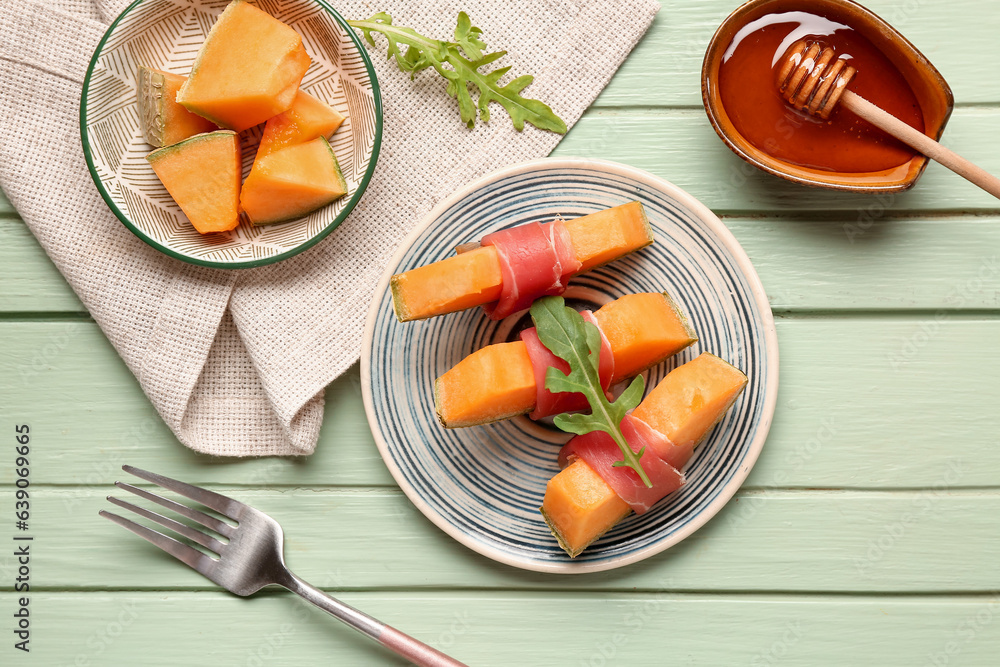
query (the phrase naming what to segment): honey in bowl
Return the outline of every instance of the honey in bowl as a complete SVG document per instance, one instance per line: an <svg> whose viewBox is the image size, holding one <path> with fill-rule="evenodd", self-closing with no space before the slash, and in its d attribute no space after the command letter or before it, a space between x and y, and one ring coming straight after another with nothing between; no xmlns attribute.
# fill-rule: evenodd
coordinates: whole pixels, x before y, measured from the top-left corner
<svg viewBox="0 0 1000 667"><path fill-rule="evenodd" d="M887 22L852 0L748 0L724 20L710 42L702 69L702 95L710 123L726 145L741 157L764 171L797 183L858 192L899 192L912 186L928 164L926 158L857 117L841 103L826 121L794 108L783 100L776 80L782 57L799 41L831 48L857 72L848 89L880 106L933 139L939 138L951 113L954 100L946 81L920 52Z"/></svg>
<svg viewBox="0 0 1000 667"><path fill-rule="evenodd" d="M903 165L915 155L912 149L844 108L838 109L825 121L794 108L781 97L776 86L776 77L787 50L801 39L832 47L839 57L858 70L850 89L920 131L924 130L923 115L917 97L901 73L884 54L860 33L845 23L823 15L807 11L787 11L767 14L750 22L737 32L723 54L719 72L719 89L722 102L734 126L750 143L773 157L796 165L835 172L877 172Z"/></svg>

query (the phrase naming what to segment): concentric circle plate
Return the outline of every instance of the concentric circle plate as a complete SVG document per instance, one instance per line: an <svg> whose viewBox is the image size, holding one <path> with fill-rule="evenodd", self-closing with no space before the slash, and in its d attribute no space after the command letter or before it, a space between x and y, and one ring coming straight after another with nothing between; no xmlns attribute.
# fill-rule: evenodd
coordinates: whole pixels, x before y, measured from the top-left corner
<svg viewBox="0 0 1000 667"><path fill-rule="evenodd" d="M693 198L667 182L636 169L604 161L543 159L504 169L475 182L439 205L403 244L385 272L368 315L362 359L362 385L367 416L383 459L405 494L430 520L463 544L500 562L530 570L566 573L606 570L641 560L682 540L712 517L738 490L763 446L774 412L778 378L778 350L772 315L758 277L741 247L717 217ZM647 387L653 386L673 368L708 350L745 371L750 381L736 404L698 449L685 470L689 483L642 516L631 515L572 561L560 548L538 512L547 481L558 472L557 451L568 436L523 418L473 428L446 430L437 422L433 398L433 381L472 351L505 338L514 324L490 322L479 308L423 321L399 323L394 315L388 285L390 275L448 257L455 246L501 228L535 220L570 219L634 200L643 202L656 236L654 245L575 279L568 295L598 304L632 292L669 292L688 315L700 342L648 372Z"/></svg>

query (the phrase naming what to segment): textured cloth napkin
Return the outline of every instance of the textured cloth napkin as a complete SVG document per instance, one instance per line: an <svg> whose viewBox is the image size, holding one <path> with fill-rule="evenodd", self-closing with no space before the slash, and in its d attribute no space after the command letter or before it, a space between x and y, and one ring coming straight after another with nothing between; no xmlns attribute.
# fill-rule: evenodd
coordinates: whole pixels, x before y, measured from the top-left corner
<svg viewBox="0 0 1000 667"><path fill-rule="evenodd" d="M90 178L81 149L78 111L85 68L102 35L129 0L0 0L0 186L141 384L162 418L185 445L204 453L227 456L304 455L314 451L323 417L323 389L359 358L365 315L380 275L400 240L437 202L470 181L506 165L549 154L561 137L529 126L519 134L499 107L489 123L470 131L460 122L454 100L445 95L443 80L431 71L423 72L413 81L384 58L384 40L378 40L380 52L369 48L383 93L384 129L382 149L372 181L356 209L342 225L316 247L278 264L247 270L221 270L193 266L165 256L133 236L107 208ZM647 29L659 6L652 0L458 0L345 0L336 7L345 18L367 18L377 11L390 11L397 25L411 26L430 36L450 39L459 10L467 11L491 48L509 51L499 65L512 65L514 74L535 74L535 81L524 94L547 102L570 126L580 117Z"/></svg>

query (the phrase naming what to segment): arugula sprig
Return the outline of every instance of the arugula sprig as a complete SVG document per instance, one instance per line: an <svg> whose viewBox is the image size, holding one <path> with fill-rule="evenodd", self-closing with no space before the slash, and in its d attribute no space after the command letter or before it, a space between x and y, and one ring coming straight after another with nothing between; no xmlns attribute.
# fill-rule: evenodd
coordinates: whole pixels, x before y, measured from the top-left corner
<svg viewBox="0 0 1000 667"><path fill-rule="evenodd" d="M363 21L348 21L349 25L360 31L369 45L376 47L372 32L379 32L388 41L387 58L394 58L400 70L411 73L411 79L420 71L433 67L447 82L447 93L458 101L461 118L470 129L474 127L477 116L485 122L490 120L489 102L494 101L500 103L510 116L516 130L521 131L527 122L541 129L563 134L567 131L566 124L545 104L538 100L525 98L519 93L533 81L532 75L519 76L501 87L498 80L511 69L505 66L488 72L479 72L481 68L494 62L505 55L506 51L483 54L486 45L481 38L482 30L474 26L465 11L459 14L453 42L448 42L425 37L413 29L393 25L391 15L382 11ZM469 89L470 84L478 90L478 100L474 101Z"/></svg>
<svg viewBox="0 0 1000 667"><path fill-rule="evenodd" d="M579 392L585 395L591 407L591 413L563 413L554 418L555 425L562 430L579 435L598 430L608 433L622 451L623 459L614 463L617 467L628 466L637 473L648 489L652 485L640 462L645 446L637 454L627 443L619 426L627 412L639 405L644 391L644 379L638 375L614 403L608 400L600 384L599 371L599 358L601 346L600 330L573 309L565 306L563 297L545 297L535 301L529 310L540 341L554 354L568 363L571 371L567 374L551 366L546 371L545 387L552 392Z"/></svg>

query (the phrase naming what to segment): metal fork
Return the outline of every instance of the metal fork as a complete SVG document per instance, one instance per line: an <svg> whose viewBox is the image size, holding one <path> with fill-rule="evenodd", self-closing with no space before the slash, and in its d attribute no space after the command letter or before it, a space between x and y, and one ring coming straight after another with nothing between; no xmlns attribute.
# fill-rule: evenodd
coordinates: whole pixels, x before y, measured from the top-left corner
<svg viewBox="0 0 1000 667"><path fill-rule="evenodd" d="M110 502L155 522L200 545L219 557L214 558L187 544L113 513L101 509L100 514L154 544L217 584L240 596L249 596L271 583L284 587L415 664L424 667L466 667L464 664L330 596L300 579L288 570L283 561L283 533L279 524L267 514L221 494L130 466L124 465L123 470L142 479L182 495L236 522L235 526L208 514L126 483L116 482L117 487L171 510L228 539L226 543L207 533L120 499L108 496Z"/></svg>

